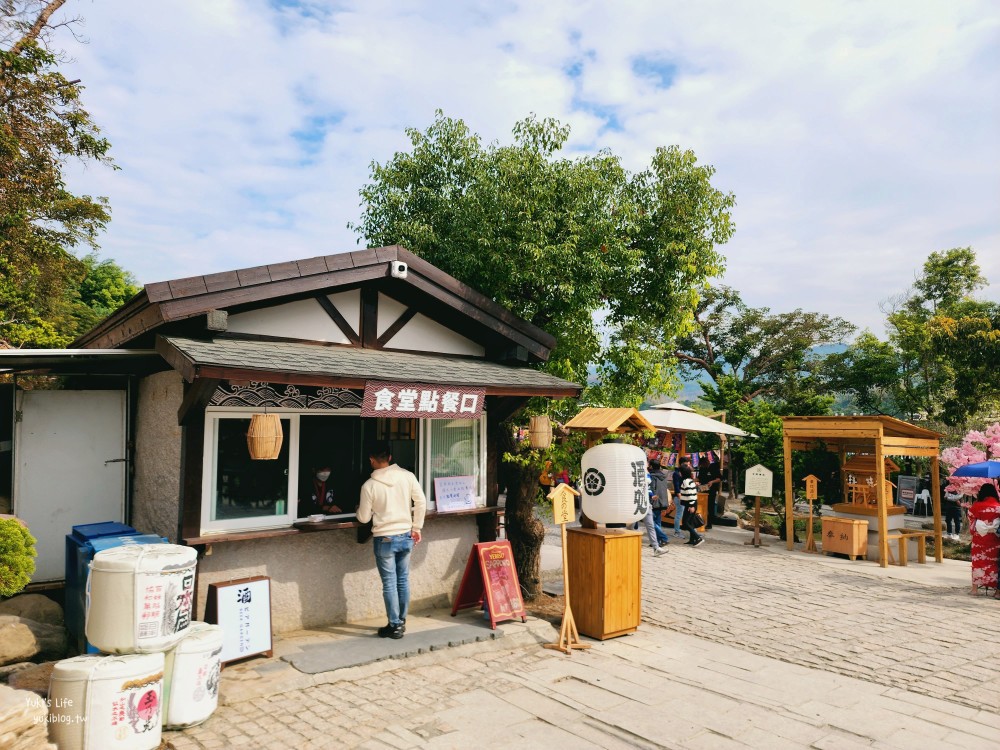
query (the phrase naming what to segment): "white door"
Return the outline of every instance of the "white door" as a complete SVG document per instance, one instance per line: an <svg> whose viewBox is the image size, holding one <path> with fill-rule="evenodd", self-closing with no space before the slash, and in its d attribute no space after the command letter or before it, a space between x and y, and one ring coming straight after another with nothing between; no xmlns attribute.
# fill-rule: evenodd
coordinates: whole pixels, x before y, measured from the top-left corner
<svg viewBox="0 0 1000 750"><path fill-rule="evenodd" d="M125 489L125 392L116 390L102 391L21 391L17 393L18 419L15 426L13 510L37 540L37 559L33 582L61 580L65 577L65 537L75 525L108 521L123 522Z"/></svg>

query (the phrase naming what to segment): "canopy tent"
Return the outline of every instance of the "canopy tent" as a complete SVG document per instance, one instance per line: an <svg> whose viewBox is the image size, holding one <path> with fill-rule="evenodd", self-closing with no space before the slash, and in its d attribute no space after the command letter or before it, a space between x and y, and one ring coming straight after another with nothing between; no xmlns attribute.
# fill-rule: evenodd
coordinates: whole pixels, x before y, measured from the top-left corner
<svg viewBox="0 0 1000 750"><path fill-rule="evenodd" d="M677 402L670 402L652 406L648 409L642 410L638 413L658 430L670 432L706 432L738 437L750 437L748 433L736 427L717 420L699 414L692 409Z"/></svg>

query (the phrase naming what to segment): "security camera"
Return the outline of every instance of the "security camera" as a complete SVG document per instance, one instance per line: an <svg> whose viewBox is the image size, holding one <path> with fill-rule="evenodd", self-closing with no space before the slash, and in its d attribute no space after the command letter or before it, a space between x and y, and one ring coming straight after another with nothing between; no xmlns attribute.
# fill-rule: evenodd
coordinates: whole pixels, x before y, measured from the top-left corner
<svg viewBox="0 0 1000 750"><path fill-rule="evenodd" d="M391 276L395 278L404 279L407 277L408 267L407 263L402 261L392 261L390 264Z"/></svg>

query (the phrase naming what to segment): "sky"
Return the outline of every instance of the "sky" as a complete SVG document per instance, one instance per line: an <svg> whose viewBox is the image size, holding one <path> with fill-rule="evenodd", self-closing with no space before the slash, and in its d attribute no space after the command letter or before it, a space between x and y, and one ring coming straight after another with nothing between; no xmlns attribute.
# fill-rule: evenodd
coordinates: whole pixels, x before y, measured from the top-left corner
<svg viewBox="0 0 1000 750"><path fill-rule="evenodd" d="M114 218L100 241L102 257L113 259L144 283L353 250L363 246L347 224L360 218L358 189L369 179L371 165L409 147L405 128L426 129L438 109L465 122L486 141L510 142L513 124L531 114L554 117L573 128L567 156L611 149L631 171L645 168L657 146L680 145L716 169L713 185L736 196L734 239L720 248L727 261L723 282L739 290L748 304L785 312L797 308L835 315L882 334L885 301L907 289L930 252L971 245L990 284L980 297L1000 298L1000 4L992 0L820 0L478 1L170 0L163 2L69 0L59 17L80 15L77 40L63 30L54 42L72 58L64 72L85 85L84 104L110 141L118 171L92 164L68 167L72 191L109 197Z"/></svg>

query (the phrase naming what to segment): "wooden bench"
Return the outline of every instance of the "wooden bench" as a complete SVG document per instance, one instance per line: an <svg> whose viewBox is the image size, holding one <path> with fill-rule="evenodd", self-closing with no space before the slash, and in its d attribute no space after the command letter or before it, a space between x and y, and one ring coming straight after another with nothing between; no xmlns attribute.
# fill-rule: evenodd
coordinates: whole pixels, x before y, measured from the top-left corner
<svg viewBox="0 0 1000 750"><path fill-rule="evenodd" d="M907 566L908 548L908 542L912 537L917 543L917 563L926 565L926 538L936 536L933 531L903 529L887 534L889 560L889 564L897 564L902 567ZM891 541L897 541L898 562L893 558Z"/></svg>

